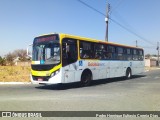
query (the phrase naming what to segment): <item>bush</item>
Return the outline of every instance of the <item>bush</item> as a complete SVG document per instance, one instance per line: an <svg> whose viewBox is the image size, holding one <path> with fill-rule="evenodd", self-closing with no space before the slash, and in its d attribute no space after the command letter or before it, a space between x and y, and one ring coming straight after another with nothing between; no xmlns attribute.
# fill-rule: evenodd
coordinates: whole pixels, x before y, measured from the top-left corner
<svg viewBox="0 0 160 120"><path fill-rule="evenodd" d="M6 59L7 65L11 65L12 67L14 65L14 61L13 61L15 56L11 53L9 53L6 55Z"/></svg>
<svg viewBox="0 0 160 120"><path fill-rule="evenodd" d="M1 57L0 55L0 66L6 66L6 59Z"/></svg>

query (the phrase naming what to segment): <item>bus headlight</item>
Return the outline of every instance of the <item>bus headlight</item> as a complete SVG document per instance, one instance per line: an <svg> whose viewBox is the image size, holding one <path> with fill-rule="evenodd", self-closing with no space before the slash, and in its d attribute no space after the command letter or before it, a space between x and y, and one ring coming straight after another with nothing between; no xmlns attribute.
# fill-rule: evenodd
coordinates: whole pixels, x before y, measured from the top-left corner
<svg viewBox="0 0 160 120"><path fill-rule="evenodd" d="M51 74L51 78L52 77L58 74L60 70L59 69L57 70Z"/></svg>

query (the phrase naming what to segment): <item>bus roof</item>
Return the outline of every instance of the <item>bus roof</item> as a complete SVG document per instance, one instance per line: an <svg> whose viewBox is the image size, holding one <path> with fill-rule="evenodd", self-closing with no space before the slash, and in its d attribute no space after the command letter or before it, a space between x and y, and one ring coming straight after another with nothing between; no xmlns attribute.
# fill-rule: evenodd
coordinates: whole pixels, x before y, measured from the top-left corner
<svg viewBox="0 0 160 120"><path fill-rule="evenodd" d="M67 37L80 40L84 40L89 42L93 42L107 44L112 45L125 47L129 48L142 49L143 49L143 48L132 46L121 44L112 42L108 42L100 40L98 40L90 38L83 37L69 34L59 33L52 33L48 34L43 34L39 36L36 37L48 36L47 35L59 34L60 36L60 38L66 38Z"/></svg>

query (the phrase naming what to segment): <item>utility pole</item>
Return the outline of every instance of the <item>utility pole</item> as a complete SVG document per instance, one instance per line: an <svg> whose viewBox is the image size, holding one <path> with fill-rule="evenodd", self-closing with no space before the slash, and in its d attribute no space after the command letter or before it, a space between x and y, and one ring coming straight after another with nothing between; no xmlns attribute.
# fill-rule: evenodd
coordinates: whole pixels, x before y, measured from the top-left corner
<svg viewBox="0 0 160 120"><path fill-rule="evenodd" d="M159 65L159 42L157 42L157 46L158 56L157 55L158 59L158 67Z"/></svg>
<svg viewBox="0 0 160 120"><path fill-rule="evenodd" d="M110 5L111 4L107 3L106 16L105 20L106 24L106 32L105 41L109 42L108 41L108 25L109 17Z"/></svg>
<svg viewBox="0 0 160 120"><path fill-rule="evenodd" d="M136 39L136 47L138 47L138 41Z"/></svg>

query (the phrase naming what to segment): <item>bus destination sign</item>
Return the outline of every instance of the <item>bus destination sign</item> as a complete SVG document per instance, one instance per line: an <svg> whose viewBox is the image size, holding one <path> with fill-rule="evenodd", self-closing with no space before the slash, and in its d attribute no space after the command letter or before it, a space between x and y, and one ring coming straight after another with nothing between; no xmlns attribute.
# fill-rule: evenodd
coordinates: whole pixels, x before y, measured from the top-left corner
<svg viewBox="0 0 160 120"><path fill-rule="evenodd" d="M35 38L35 43L38 43L45 42L58 40L58 36L57 35L53 35L51 36L47 36L39 37Z"/></svg>

